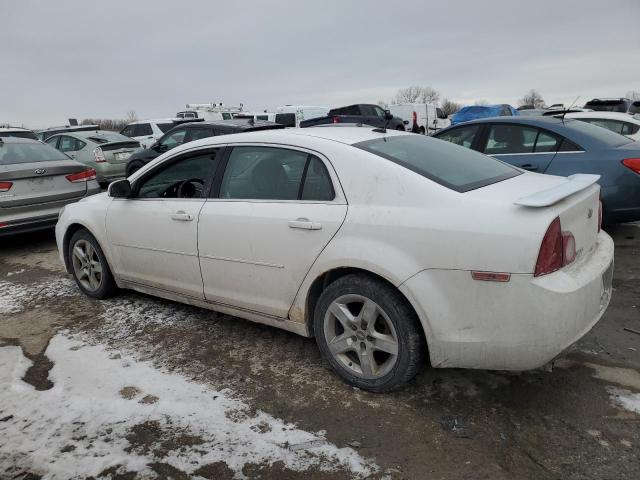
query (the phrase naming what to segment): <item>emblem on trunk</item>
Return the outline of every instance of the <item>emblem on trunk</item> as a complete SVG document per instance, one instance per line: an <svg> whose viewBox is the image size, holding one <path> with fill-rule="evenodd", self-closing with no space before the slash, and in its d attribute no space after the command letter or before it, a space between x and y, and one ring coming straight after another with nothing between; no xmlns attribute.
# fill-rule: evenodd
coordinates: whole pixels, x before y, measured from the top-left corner
<svg viewBox="0 0 640 480"><path fill-rule="evenodd" d="M593 209L589 208L587 211L587 218L590 219L592 217L593 213Z"/></svg>
<svg viewBox="0 0 640 480"><path fill-rule="evenodd" d="M46 170L41 168L37 169L33 172L36 173L38 175L42 175L46 173Z"/></svg>

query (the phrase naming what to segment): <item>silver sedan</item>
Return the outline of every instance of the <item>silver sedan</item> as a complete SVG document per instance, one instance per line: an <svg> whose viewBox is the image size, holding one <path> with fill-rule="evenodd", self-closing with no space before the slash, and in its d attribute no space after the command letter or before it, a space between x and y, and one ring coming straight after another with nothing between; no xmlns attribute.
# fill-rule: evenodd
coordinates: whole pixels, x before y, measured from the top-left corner
<svg viewBox="0 0 640 480"><path fill-rule="evenodd" d="M0 138L0 236L21 232L50 228L55 226L59 212L63 206L100 191L94 170L72 159L53 148L38 141L24 138Z"/></svg>

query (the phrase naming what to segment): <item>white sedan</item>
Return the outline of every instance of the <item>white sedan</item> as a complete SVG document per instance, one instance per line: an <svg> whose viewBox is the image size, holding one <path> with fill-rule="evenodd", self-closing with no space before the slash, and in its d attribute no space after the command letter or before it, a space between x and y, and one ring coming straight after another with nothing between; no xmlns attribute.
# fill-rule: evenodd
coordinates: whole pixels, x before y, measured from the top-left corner
<svg viewBox="0 0 640 480"><path fill-rule="evenodd" d="M350 384L373 391L387 391L408 382L428 359L432 366L516 370L534 369L551 361L582 336L599 320L609 303L613 262L613 241L600 227L598 175L577 175L567 178L526 172L479 153L437 139L367 127L326 127L255 132L207 138L183 145L157 158L128 179L112 183L108 191L64 208L55 231L61 260L85 294L101 300L125 288L215 310L315 338L326 361Z"/></svg>
<svg viewBox="0 0 640 480"><path fill-rule="evenodd" d="M632 115L625 113L615 112L589 111L587 112L576 112L566 114L566 118L572 118L602 127L628 137L636 141L640 141L640 115Z"/></svg>

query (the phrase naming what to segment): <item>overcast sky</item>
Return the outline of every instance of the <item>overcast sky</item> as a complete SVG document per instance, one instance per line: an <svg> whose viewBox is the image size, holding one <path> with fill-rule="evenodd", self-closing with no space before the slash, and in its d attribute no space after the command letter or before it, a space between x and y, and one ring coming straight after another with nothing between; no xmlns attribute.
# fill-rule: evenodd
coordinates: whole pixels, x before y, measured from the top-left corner
<svg viewBox="0 0 640 480"><path fill-rule="evenodd" d="M24 124L33 128L65 123L69 117L123 118L128 110L135 110L140 118L171 117L187 103L222 102L233 106L242 102L250 109L271 109L287 103L334 106L354 102L372 102L391 99L399 87L414 85L431 85L446 97L466 104L479 100L514 104L530 88L538 89L548 103L570 103L579 94L581 103L595 96L623 96L628 90L640 90L640 0L537 0L530 2L503 0L409 1L372 0L218 1L38 1L0 1L0 123Z"/></svg>

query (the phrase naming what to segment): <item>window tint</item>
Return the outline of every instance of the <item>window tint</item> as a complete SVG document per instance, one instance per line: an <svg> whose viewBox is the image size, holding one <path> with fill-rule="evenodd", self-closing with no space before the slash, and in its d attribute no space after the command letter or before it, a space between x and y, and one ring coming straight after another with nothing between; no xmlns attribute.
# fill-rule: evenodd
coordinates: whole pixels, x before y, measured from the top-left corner
<svg viewBox="0 0 640 480"><path fill-rule="evenodd" d="M86 143L79 140L75 138L67 136L63 136L60 138L60 142L58 146L58 149L63 152L74 152L82 149L86 144Z"/></svg>
<svg viewBox="0 0 640 480"><path fill-rule="evenodd" d="M194 129L190 129L190 141L192 141L204 138L210 137L214 135L213 129L207 128L192 128Z"/></svg>
<svg viewBox="0 0 640 480"><path fill-rule="evenodd" d="M153 135L152 126L148 123L142 123L144 124L139 124L135 125L135 135L133 136L149 136Z"/></svg>
<svg viewBox="0 0 640 480"><path fill-rule="evenodd" d="M503 124L491 125L486 146L484 153L488 155L505 154L532 153L534 149L535 141L538 131L534 128L517 125Z"/></svg>
<svg viewBox="0 0 640 480"><path fill-rule="evenodd" d="M570 152L583 151L583 149L576 144L572 142L566 138L562 138L560 148L557 150L560 152Z"/></svg>
<svg viewBox="0 0 640 480"><path fill-rule="evenodd" d="M332 110L330 113L332 115L348 115L357 116L361 115L361 111L359 106L357 105L353 105Z"/></svg>
<svg viewBox="0 0 640 480"><path fill-rule="evenodd" d="M298 200L302 180L305 168L309 155L303 152L287 149L264 147L235 147L231 152L221 185L220 198L233 199L259 199L282 200Z"/></svg>
<svg viewBox="0 0 640 480"><path fill-rule="evenodd" d="M143 179L137 188L137 198L202 198L204 194L204 186L215 165L216 151L179 160Z"/></svg>
<svg viewBox="0 0 640 480"><path fill-rule="evenodd" d="M157 123L156 126L164 133L165 133L175 126L174 125L173 123Z"/></svg>
<svg viewBox="0 0 640 480"><path fill-rule="evenodd" d="M296 118L294 113L283 113L281 114L276 114L275 118L275 122L288 127L295 127L296 125Z"/></svg>
<svg viewBox="0 0 640 480"><path fill-rule="evenodd" d="M640 129L640 125L627 122L624 122L621 133L624 135L633 135L637 133Z"/></svg>
<svg viewBox="0 0 640 480"><path fill-rule="evenodd" d="M437 138L468 148L471 148L480 127L477 125L472 126L468 126L455 128L436 135Z"/></svg>
<svg viewBox="0 0 640 480"><path fill-rule="evenodd" d="M133 137L134 135L134 130L135 125L129 125L119 132L123 135L130 137Z"/></svg>
<svg viewBox="0 0 640 480"><path fill-rule="evenodd" d="M310 156L309 164L307 165L302 192L301 199L306 200L328 201L333 200L335 195L330 177L325 165L318 157Z"/></svg>
<svg viewBox="0 0 640 480"><path fill-rule="evenodd" d="M268 115L257 115L256 118L256 120L268 121Z"/></svg>
<svg viewBox="0 0 640 480"><path fill-rule="evenodd" d="M519 175L521 172L504 163L472 150L459 148L448 143L439 141L420 135L402 135L371 140L354 144L354 146L389 160L447 187L460 192L464 192Z"/></svg>
<svg viewBox="0 0 640 480"><path fill-rule="evenodd" d="M222 119L224 120L228 120L232 119L232 115L231 114L227 112L223 112L222 115Z"/></svg>
<svg viewBox="0 0 640 480"><path fill-rule="evenodd" d="M171 149L183 143L185 138L186 133L186 129L178 129L164 138L160 143L162 146L166 146L168 150Z"/></svg>
<svg viewBox="0 0 640 480"><path fill-rule="evenodd" d="M538 153L543 152L556 152L561 141L561 139L555 136L540 130L536 139L535 143L534 152Z"/></svg>
<svg viewBox="0 0 640 480"><path fill-rule="evenodd" d="M11 143L5 142L0 147L0 165L18 164L25 163L61 160L70 160L68 157L51 146L40 143Z"/></svg>

